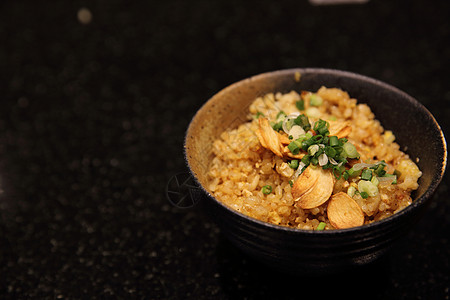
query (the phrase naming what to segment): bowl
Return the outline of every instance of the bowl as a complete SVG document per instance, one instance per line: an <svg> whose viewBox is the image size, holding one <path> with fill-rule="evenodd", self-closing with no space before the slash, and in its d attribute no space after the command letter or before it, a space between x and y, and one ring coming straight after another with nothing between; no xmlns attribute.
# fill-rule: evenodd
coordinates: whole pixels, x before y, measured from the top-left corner
<svg viewBox="0 0 450 300"><path fill-rule="evenodd" d="M418 220L426 209L435 190L441 181L446 167L447 155L446 143L442 130L430 112L414 98L390 85L362 75L330 69L306 68L304 69L290 69L264 73L235 83L220 91L205 103L192 119L185 137L185 157L189 168L202 192L194 195L199 198L204 197L207 211L218 224L224 234L233 244L252 257L261 262L279 270L289 272L293 270L314 273L338 272L355 266L368 264L383 255L399 237L403 236ZM340 88L348 93L360 103L367 103L377 118L385 128L393 131L397 141L412 159L417 159L418 165L423 174L419 180L419 188L412 193L413 202L408 207L388 218L366 225L347 229L320 231L301 230L270 224L247 216L228 207L212 196L206 187L206 174L213 156L211 152L212 143L226 129L236 127L246 121L249 106L255 98L270 92L283 92L306 90L314 91L323 86Z"/></svg>

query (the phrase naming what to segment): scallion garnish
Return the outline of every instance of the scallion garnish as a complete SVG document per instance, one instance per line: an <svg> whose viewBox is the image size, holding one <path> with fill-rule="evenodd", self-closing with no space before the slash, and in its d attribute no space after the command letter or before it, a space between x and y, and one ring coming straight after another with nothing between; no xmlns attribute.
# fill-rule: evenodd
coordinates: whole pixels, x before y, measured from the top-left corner
<svg viewBox="0 0 450 300"><path fill-rule="evenodd" d="M282 125L283 131L288 134L293 125L295 125L294 119L295 120L299 115L299 113L292 113L284 118Z"/></svg>
<svg viewBox="0 0 450 300"><path fill-rule="evenodd" d="M318 132L321 128L325 128L327 129L329 128L329 124L328 122L321 119L320 119L314 123L314 131Z"/></svg>
<svg viewBox="0 0 450 300"><path fill-rule="evenodd" d="M288 163L289 167L293 169L297 169L299 165L299 164L298 160L294 159L295 160L292 160Z"/></svg>
<svg viewBox="0 0 450 300"><path fill-rule="evenodd" d="M255 116L256 120L257 119L260 117L265 117L265 115L261 112L258 111Z"/></svg>
<svg viewBox="0 0 450 300"><path fill-rule="evenodd" d="M362 193L364 192L368 194L368 196L374 196L378 194L378 188L372 182L364 180L360 180L358 183L358 190L361 194Z"/></svg>
<svg viewBox="0 0 450 300"><path fill-rule="evenodd" d="M347 192L347 194L351 197L353 197L354 196L356 192L356 188L353 186L349 186Z"/></svg>
<svg viewBox="0 0 450 300"><path fill-rule="evenodd" d="M332 147L338 146L339 145L339 141L337 136L330 136L329 139L329 145Z"/></svg>
<svg viewBox="0 0 450 300"><path fill-rule="evenodd" d="M381 181L385 182L386 181L392 181L391 184L397 184L397 176L393 174L386 174L382 177L379 177L379 181L381 182Z"/></svg>
<svg viewBox="0 0 450 300"><path fill-rule="evenodd" d="M271 122L271 124L272 128L276 131L279 131L283 129L282 127L283 121L278 121L280 122Z"/></svg>
<svg viewBox="0 0 450 300"><path fill-rule="evenodd" d="M348 142L346 142L343 146L343 150L347 157L352 158L359 158L359 154L356 149L356 147L352 144Z"/></svg>
<svg viewBox="0 0 450 300"><path fill-rule="evenodd" d="M329 136L329 129L330 124L326 121L319 119L313 126L316 135L313 136L311 133L307 132L304 134L299 135L297 140L295 135L291 135L293 140L288 146L289 151L295 155L299 153L301 149L309 153L303 157L301 163L306 167L310 164L321 166L324 169L332 169L333 174L337 180L343 176L346 180L357 171L354 170L345 171L344 165L348 162L346 158L355 158L360 156L356 149L352 144L348 143L346 138L339 139L337 136ZM290 127L295 129L295 126L305 126L306 129L311 126L308 119L305 115L298 115L294 120L294 125ZM344 146L348 149L349 154L344 150Z"/></svg>
<svg viewBox="0 0 450 300"><path fill-rule="evenodd" d="M301 159L302 169L310 164L319 165L324 169L331 169L336 179L340 179L343 175L346 180L351 176L358 174L357 170L351 170L345 171L344 165L348 162L346 158L359 158L359 154L356 150L355 146L348 142L346 138L339 138L336 136L329 136L329 122L320 119L313 124L314 135L309 132L300 134L301 128L306 131L311 129L311 125L307 116L303 114L299 115L291 114L284 119L283 124L283 130L288 130L289 139L292 140L287 147L292 154L297 155L302 150L309 152ZM299 129L298 132L294 132L294 129ZM290 167L295 166L289 162Z"/></svg>
<svg viewBox="0 0 450 300"><path fill-rule="evenodd" d="M400 171L396 169L395 171L394 169L393 175L397 175L396 176L398 179L401 175L401 172Z"/></svg>
<svg viewBox="0 0 450 300"><path fill-rule="evenodd" d="M317 225L316 230L321 231L325 229L326 225L326 223L324 222L320 222L318 226Z"/></svg>
<svg viewBox="0 0 450 300"><path fill-rule="evenodd" d="M314 145L309 146L307 150L310 155L313 156L318 152L320 148L318 144L314 144Z"/></svg>
<svg viewBox="0 0 450 300"><path fill-rule="evenodd" d="M305 109L304 105L304 101L305 100L301 99L300 100L296 102L296 106L298 110L303 110Z"/></svg>
<svg viewBox="0 0 450 300"><path fill-rule="evenodd" d="M285 112L283 111L279 111L276 117L276 121L277 123L281 121L281 122L284 121L284 120L287 116Z"/></svg>
<svg viewBox="0 0 450 300"><path fill-rule="evenodd" d="M302 163L306 165L306 166L310 164L310 160L311 156L309 155L305 155L301 160Z"/></svg>
<svg viewBox="0 0 450 300"><path fill-rule="evenodd" d="M370 181L372 178L372 171L369 169L364 169L361 174L361 179L364 180Z"/></svg>
<svg viewBox="0 0 450 300"><path fill-rule="evenodd" d="M378 176L373 176L370 181L372 181L370 182L376 186L380 185L379 184L379 181L377 177Z"/></svg>
<svg viewBox="0 0 450 300"><path fill-rule="evenodd" d="M318 162L321 167L326 166L328 162L328 156L324 153L322 153L318 158Z"/></svg>
<svg viewBox="0 0 450 300"><path fill-rule="evenodd" d="M271 193L272 191L272 186L270 185L266 185L264 186L263 186L261 190L263 194L267 195Z"/></svg>
<svg viewBox="0 0 450 300"><path fill-rule="evenodd" d="M381 164L380 164L374 169L374 173L378 176L381 177L385 175L386 173L385 169L384 171L385 165Z"/></svg>
<svg viewBox="0 0 450 300"><path fill-rule="evenodd" d="M310 107L306 109L305 112L308 117L317 118L319 118L321 113L320 114L320 110L316 107Z"/></svg>
<svg viewBox="0 0 450 300"><path fill-rule="evenodd" d="M337 165L335 166L333 166L332 170L334 177L335 175L336 180L339 180L341 178L344 171L344 167L342 164L341 166Z"/></svg>
<svg viewBox="0 0 450 300"><path fill-rule="evenodd" d="M301 126L305 132L310 130L311 129L311 125L307 116L303 114L302 114L298 116L294 121L295 124Z"/></svg>
<svg viewBox="0 0 450 300"><path fill-rule="evenodd" d="M300 149L296 142L297 141L293 141L287 146L290 151L295 155L299 153Z"/></svg>
<svg viewBox="0 0 450 300"><path fill-rule="evenodd" d="M292 139L297 139L304 135L305 133L305 132L301 126L295 125L293 125L288 134L292 136L294 138Z"/></svg>
<svg viewBox="0 0 450 300"><path fill-rule="evenodd" d="M332 157L333 158L335 157L337 153L336 149L330 146L327 146L323 149L325 149L325 153L326 153L328 157Z"/></svg>
<svg viewBox="0 0 450 300"><path fill-rule="evenodd" d="M311 94L309 99L310 103L310 105L314 106L318 106L322 105L323 101L322 97L318 96L320 95L315 94Z"/></svg>

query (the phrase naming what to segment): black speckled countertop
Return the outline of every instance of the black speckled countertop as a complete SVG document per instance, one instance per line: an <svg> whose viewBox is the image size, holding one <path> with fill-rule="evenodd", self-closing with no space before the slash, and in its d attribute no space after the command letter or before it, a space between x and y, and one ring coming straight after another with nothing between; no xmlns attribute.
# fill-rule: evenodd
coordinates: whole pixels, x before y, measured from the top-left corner
<svg viewBox="0 0 450 300"><path fill-rule="evenodd" d="M289 276L268 270L243 254L228 242L202 208L202 203L183 209L172 206L165 195L165 188L174 175L186 172L183 156L183 140L186 128L197 109L216 92L235 81L263 72L294 67L326 67L356 72L388 82L414 96L432 112L447 134L450 130L450 1L373 1L359 5L313 6L306 1L80 1L2 1L0 5L0 205L0 298L11 299L292 299L307 295L326 299L335 296L388 299L449 299L450 216L449 179L447 174L435 195L432 204L419 223L379 261L348 273L314 278Z"/></svg>

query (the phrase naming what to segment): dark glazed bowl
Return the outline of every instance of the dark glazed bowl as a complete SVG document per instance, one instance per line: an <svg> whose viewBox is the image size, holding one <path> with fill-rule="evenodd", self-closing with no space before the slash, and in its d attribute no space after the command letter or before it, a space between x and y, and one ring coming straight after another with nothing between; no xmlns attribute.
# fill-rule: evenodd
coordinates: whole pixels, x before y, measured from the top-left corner
<svg viewBox="0 0 450 300"><path fill-rule="evenodd" d="M342 71L323 69L289 69L258 75L238 82L224 89L212 97L195 115L187 131L185 142L185 153L188 166L204 192L208 211L218 223L222 231L233 244L254 258L279 270L314 273L332 272L341 271L352 266L366 264L381 256L398 237L406 233L424 212L445 171L447 156L446 142L442 131L431 113L415 99L394 87L382 82L360 75ZM250 103L257 97L270 92L288 92L292 90L316 90L322 86L342 88L361 103L367 103L386 130L393 130L396 140L414 161L418 158L418 165L423 174L419 181L419 188L413 194L413 204L393 216L371 224L349 229L324 231L310 231L283 227L256 220L229 208L213 197L206 188L206 173L212 158L211 147L213 141L226 129L236 127L245 121ZM296 80L296 73L302 74L300 80Z"/></svg>

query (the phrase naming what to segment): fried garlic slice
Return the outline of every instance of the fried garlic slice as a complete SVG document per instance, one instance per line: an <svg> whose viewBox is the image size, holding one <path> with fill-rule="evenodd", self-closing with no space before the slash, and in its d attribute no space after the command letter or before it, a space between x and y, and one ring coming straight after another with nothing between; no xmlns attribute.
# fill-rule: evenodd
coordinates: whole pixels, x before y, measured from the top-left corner
<svg viewBox="0 0 450 300"><path fill-rule="evenodd" d="M286 133L279 133L278 131L277 135L278 133L280 143L284 145L287 145L291 143L291 141Z"/></svg>
<svg viewBox="0 0 450 300"><path fill-rule="evenodd" d="M317 167L308 166L296 180L292 188L292 194L295 200L295 206L305 209L311 209L319 206L326 202L330 197L332 193L334 184L334 177L330 171Z"/></svg>
<svg viewBox="0 0 450 300"><path fill-rule="evenodd" d="M351 133L352 129L350 122L346 121L328 121L330 124L329 130L330 132L330 136L336 136L339 138L344 138L348 136Z"/></svg>
<svg viewBox="0 0 450 300"><path fill-rule="evenodd" d="M270 150L275 154L280 157L283 157L279 135L270 125L268 120L269 119L260 117L258 120L259 124L259 128L256 132L256 134L262 146Z"/></svg>
<svg viewBox="0 0 450 300"><path fill-rule="evenodd" d="M343 192L339 192L331 197L327 207L327 215L331 225L337 229L341 229L354 227L364 225L364 214L361 208L353 198Z"/></svg>

